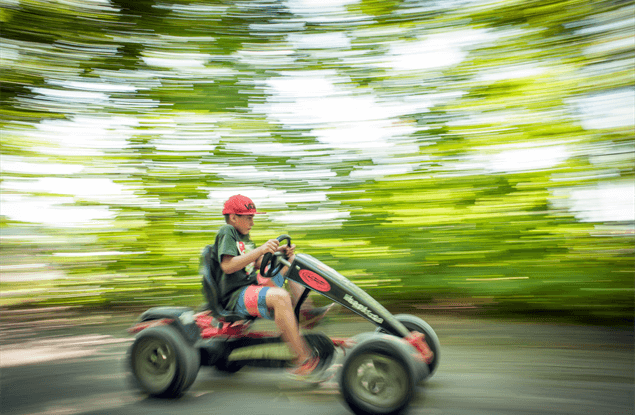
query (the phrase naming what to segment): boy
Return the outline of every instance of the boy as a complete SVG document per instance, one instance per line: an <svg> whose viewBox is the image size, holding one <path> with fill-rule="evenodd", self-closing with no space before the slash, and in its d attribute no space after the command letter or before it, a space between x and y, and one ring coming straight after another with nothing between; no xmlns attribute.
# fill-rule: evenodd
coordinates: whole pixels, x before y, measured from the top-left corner
<svg viewBox="0 0 635 415"><path fill-rule="evenodd" d="M290 262L294 262L294 247L280 246L277 239L271 239L259 247L252 242L249 235L255 214L259 214L252 200L242 195L236 195L229 198L224 204L223 213L227 224L220 229L216 237L211 256L211 274L219 283L220 301L223 306L247 317L254 316L274 320L281 333L283 338L297 357L296 367L290 372L300 378L310 378L319 377L323 369L318 356L313 355L312 351L301 336L294 312L294 305L290 294L283 287L285 280L283 276L287 270L287 266L270 280L260 277L257 272L264 254L279 251L285 252ZM303 312L306 326L315 325L330 309L332 305ZM305 288L289 280L289 286L296 300Z"/></svg>

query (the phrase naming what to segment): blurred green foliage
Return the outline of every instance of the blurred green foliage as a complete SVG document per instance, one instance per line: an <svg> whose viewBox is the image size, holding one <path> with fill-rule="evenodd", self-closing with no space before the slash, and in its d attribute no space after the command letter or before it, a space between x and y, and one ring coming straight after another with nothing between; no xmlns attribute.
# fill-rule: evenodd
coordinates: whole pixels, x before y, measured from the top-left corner
<svg viewBox="0 0 635 415"><path fill-rule="evenodd" d="M632 191L634 160L633 124L618 116L625 96L627 120L633 105L633 2L592 1L356 1L328 2L129 0L81 1L13 0L0 5L2 68L0 75L2 127L2 272L0 305L8 306L61 304L114 307L166 304L196 305L202 301L198 271L199 254L222 224L222 201L235 192L252 197L269 215L258 219L251 238L260 242L287 232L302 252L309 253L341 272L391 307L424 308L452 299L502 313L556 314L582 319L632 320L634 293L634 241L632 216L602 217L584 212L601 210L604 185ZM580 192L593 192L584 205L573 203Z"/></svg>

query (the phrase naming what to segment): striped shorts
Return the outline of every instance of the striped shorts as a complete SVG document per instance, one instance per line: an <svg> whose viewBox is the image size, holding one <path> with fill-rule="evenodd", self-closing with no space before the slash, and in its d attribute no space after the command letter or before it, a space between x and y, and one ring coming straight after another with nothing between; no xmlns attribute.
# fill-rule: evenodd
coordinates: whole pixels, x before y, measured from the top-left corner
<svg viewBox="0 0 635 415"><path fill-rule="evenodd" d="M246 317L252 316L272 320L273 316L268 308L266 304L266 295L270 287L282 287L286 279L279 273L269 280L258 275L258 285L251 285L243 288L238 297L238 300L234 311Z"/></svg>

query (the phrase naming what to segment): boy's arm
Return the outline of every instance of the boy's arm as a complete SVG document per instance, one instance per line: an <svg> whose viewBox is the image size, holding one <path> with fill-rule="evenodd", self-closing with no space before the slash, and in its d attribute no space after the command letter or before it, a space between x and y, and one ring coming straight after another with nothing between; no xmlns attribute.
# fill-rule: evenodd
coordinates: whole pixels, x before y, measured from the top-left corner
<svg viewBox="0 0 635 415"><path fill-rule="evenodd" d="M292 245L288 246L287 245L283 245L278 248L278 251L280 251L284 252L287 258L287 260L292 264L295 258L295 244ZM289 267L285 266L280 271L284 276L287 272L288 268Z"/></svg>
<svg viewBox="0 0 635 415"><path fill-rule="evenodd" d="M292 263L294 259L294 253L295 245L291 245L289 248L287 245L281 245L277 248L277 252L285 252L288 261ZM258 271L260 269L262 261L264 255L262 255L256 260L255 267ZM285 274L288 268L288 267L285 266L281 271L282 274Z"/></svg>
<svg viewBox="0 0 635 415"><path fill-rule="evenodd" d="M256 261L263 255L267 253L275 253L279 245L278 239L271 239L261 246L244 255L233 256L229 255L223 255L220 264L222 271L226 274L232 274L244 268L248 265Z"/></svg>
<svg viewBox="0 0 635 415"><path fill-rule="evenodd" d="M295 245L291 245L289 248L287 245L281 245L277 250L277 252L284 252L288 262L293 263L295 256L294 252L295 248ZM256 269L260 269L263 256L261 256L256 262ZM289 267L285 266L279 271L284 276L287 272Z"/></svg>

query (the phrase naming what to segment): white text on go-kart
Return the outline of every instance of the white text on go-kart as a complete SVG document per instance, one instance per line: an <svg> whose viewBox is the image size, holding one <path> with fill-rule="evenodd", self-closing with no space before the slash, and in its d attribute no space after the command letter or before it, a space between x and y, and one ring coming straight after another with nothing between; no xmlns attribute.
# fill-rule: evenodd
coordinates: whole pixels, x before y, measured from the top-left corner
<svg viewBox="0 0 635 415"><path fill-rule="evenodd" d="M371 312L367 307L361 304L350 295L346 294L343 299L348 302L352 307L354 309L358 310L369 318L376 323L379 324L383 323L384 319Z"/></svg>

